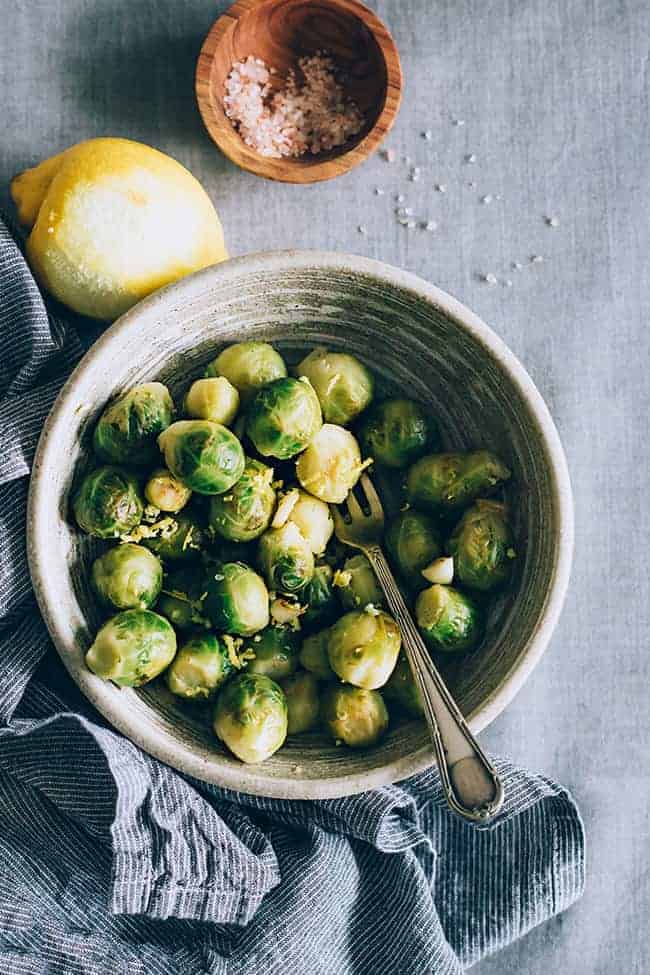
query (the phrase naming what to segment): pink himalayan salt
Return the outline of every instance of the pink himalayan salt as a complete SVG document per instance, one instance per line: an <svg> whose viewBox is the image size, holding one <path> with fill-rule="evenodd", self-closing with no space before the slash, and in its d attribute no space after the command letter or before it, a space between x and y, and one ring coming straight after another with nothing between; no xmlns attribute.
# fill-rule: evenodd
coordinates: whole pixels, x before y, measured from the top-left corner
<svg viewBox="0 0 650 975"><path fill-rule="evenodd" d="M283 88L278 90L270 84L271 71L261 59L252 56L233 65L226 81L225 113L246 144L264 156L279 158L285 156L297 157L307 153L317 154L343 144L363 128L364 118L354 102L346 98L343 87L337 80L334 62L325 54L301 57L297 63L304 80L299 85L294 70L289 72Z"/></svg>

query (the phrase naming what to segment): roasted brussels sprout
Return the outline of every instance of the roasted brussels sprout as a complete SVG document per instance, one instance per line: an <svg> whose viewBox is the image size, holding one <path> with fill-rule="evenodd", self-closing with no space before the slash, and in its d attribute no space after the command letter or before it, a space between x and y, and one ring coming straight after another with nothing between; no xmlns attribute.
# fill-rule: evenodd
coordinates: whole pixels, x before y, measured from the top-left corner
<svg viewBox="0 0 650 975"><path fill-rule="evenodd" d="M164 468L156 468L149 477L144 489L145 498L153 506L166 513L177 513L187 504L191 497L191 490L168 470Z"/></svg>
<svg viewBox="0 0 650 975"><path fill-rule="evenodd" d="M505 584L510 576L512 561L516 554L513 547L513 538L506 516L505 504L490 500L479 500L465 512L449 540L448 549L454 559L455 572L459 581L470 588L485 591L494 590Z"/></svg>
<svg viewBox="0 0 650 975"><path fill-rule="evenodd" d="M326 629L306 637L303 641L299 656L299 660L302 666L320 679L325 680L335 679L336 675L330 665L328 652L329 630Z"/></svg>
<svg viewBox="0 0 650 975"><path fill-rule="evenodd" d="M339 352L331 352L324 348L316 348L304 358L296 368L296 375L307 377L317 394L325 421L345 426L367 407L373 396L374 383L372 375L360 361L350 354Z"/></svg>
<svg viewBox="0 0 650 975"><path fill-rule="evenodd" d="M243 673L228 682L218 695L214 715L213 727L216 735L237 758L246 763L261 762L269 758L285 741L288 723L286 698L280 686L268 677L257 674Z"/></svg>
<svg viewBox="0 0 650 975"><path fill-rule="evenodd" d="M381 607L384 602L384 595L376 576L365 554L360 553L347 559L344 564L343 569L337 573L336 584L339 597L344 608L348 610L363 609L369 605Z"/></svg>
<svg viewBox="0 0 650 975"><path fill-rule="evenodd" d="M307 492L328 503L341 503L358 480L364 466L357 441L351 433L340 426L326 423L319 430L296 462L296 470L299 482Z"/></svg>
<svg viewBox="0 0 650 975"><path fill-rule="evenodd" d="M273 381L287 376L286 366L281 356L267 343L249 341L232 345L223 350L209 365L206 370L206 377L224 376L238 391L242 400L245 404L260 388Z"/></svg>
<svg viewBox="0 0 650 975"><path fill-rule="evenodd" d="M251 635L265 628L269 622L269 596L267 588L262 578L245 564L236 562L222 564L217 570L208 574L205 589L207 594L204 603L206 614L216 629L223 632L245 636Z"/></svg>
<svg viewBox="0 0 650 975"><path fill-rule="evenodd" d="M301 617L301 623L304 628L313 628L323 626L332 621L337 614L338 604L333 584L334 571L327 563L315 566L314 575L300 595L301 602L307 607Z"/></svg>
<svg viewBox="0 0 650 975"><path fill-rule="evenodd" d="M163 574L162 566L158 558L142 545L126 543L110 549L94 561L91 571L92 585L103 604L120 609L148 609L156 602L162 586Z"/></svg>
<svg viewBox="0 0 650 975"><path fill-rule="evenodd" d="M141 525L134 534L140 537L140 542L156 555L165 561L189 561L199 557L204 541L204 532L199 522L195 511L186 509L173 516L165 515L151 525Z"/></svg>
<svg viewBox="0 0 650 975"><path fill-rule="evenodd" d="M285 496L291 503L287 521L294 523L308 543L314 555L322 555L333 533L334 527L333 521L328 505L323 501L299 489L295 489Z"/></svg>
<svg viewBox="0 0 650 975"><path fill-rule="evenodd" d="M125 471L115 466L103 466L86 475L73 499L72 505L75 518L80 528L89 534L103 539L114 538L127 533L139 524L143 513L143 504L137 480Z"/></svg>
<svg viewBox="0 0 650 975"><path fill-rule="evenodd" d="M223 493L233 486L242 475L245 465L245 458L241 444L234 434L224 426L209 420L185 420L175 422L162 433L158 441L168 467L188 487L200 494L214 495Z"/></svg>
<svg viewBox="0 0 650 975"><path fill-rule="evenodd" d="M383 693L386 698L395 702L410 714L417 717L424 713L424 703L419 687L414 678L409 663L402 651L401 652L394 670L384 688Z"/></svg>
<svg viewBox="0 0 650 975"><path fill-rule="evenodd" d="M214 496L210 499L208 525L211 531L231 541L245 542L255 539L268 528L275 507L276 493L272 486L273 476L273 469L255 459L247 458L243 474L227 493Z"/></svg>
<svg viewBox="0 0 650 975"><path fill-rule="evenodd" d="M202 598L205 592L205 574L202 567L190 564L171 572L165 577L162 591L156 606L156 611L165 617L175 626L180 629L209 628L210 624L204 612L203 602Z"/></svg>
<svg viewBox="0 0 650 975"><path fill-rule="evenodd" d="M150 610L129 609L115 615L102 626L86 654L86 664L93 673L120 686L141 686L159 675L171 662L176 652L176 635L170 623L160 615Z"/></svg>
<svg viewBox="0 0 650 975"><path fill-rule="evenodd" d="M433 454L422 457L408 470L406 481L407 500L413 505L435 511L454 511L468 504L478 496L494 487L511 476L510 470L492 453L486 450L467 453L453 453Z"/></svg>
<svg viewBox="0 0 650 975"><path fill-rule="evenodd" d="M470 598L452 587L435 584L421 592L416 602L415 610L417 623L425 640L431 649L439 651L450 652L472 650L477 644L482 634L479 610Z"/></svg>
<svg viewBox="0 0 650 975"><path fill-rule="evenodd" d="M359 438L365 455L373 458L374 462L389 468L400 469L408 466L438 444L438 433L436 424L427 414L420 404L405 398L387 399L376 405L363 417L359 431Z"/></svg>
<svg viewBox="0 0 650 975"><path fill-rule="evenodd" d="M319 723L320 706L317 680L313 674L303 671L290 676L281 683L286 699L288 715L288 734L292 735L304 733L315 727Z"/></svg>
<svg viewBox="0 0 650 975"><path fill-rule="evenodd" d="M223 376L195 380L186 394L184 401L184 411L189 417L210 420L226 426L230 425L235 418L239 408L240 398L238 390Z"/></svg>
<svg viewBox="0 0 650 975"><path fill-rule="evenodd" d="M168 688L174 694L189 700L203 700L212 696L234 671L225 645L213 633L202 633L193 636L180 647L172 663L165 673L165 677Z"/></svg>
<svg viewBox="0 0 650 975"><path fill-rule="evenodd" d="M401 645L401 635L397 623L387 614L382 611L364 611L355 610L344 614L328 631L328 654L331 667L340 679L356 686L371 690L381 687L386 683L395 666Z"/></svg>
<svg viewBox="0 0 650 975"><path fill-rule="evenodd" d="M367 747L376 743L386 731L388 726L388 713L381 694L376 691L346 685L330 687L326 690L321 704L321 715L325 726L335 741L340 741L353 748Z"/></svg>
<svg viewBox="0 0 650 975"><path fill-rule="evenodd" d="M295 524L287 522L283 527L266 531L260 538L259 547L259 563L270 589L289 595L298 593L310 582L314 573L314 558L310 547Z"/></svg>
<svg viewBox="0 0 650 975"><path fill-rule="evenodd" d="M110 463L114 463L141 466L154 462L158 456L157 438L172 422L174 411L173 401L167 388L161 383L153 382L137 386L121 396L105 409L94 430L93 448L99 458Z"/></svg>
<svg viewBox="0 0 650 975"><path fill-rule="evenodd" d="M290 378L276 379L262 388L255 396L247 408L246 433L260 454L277 458L281 460L291 458L305 448L322 426L321 409L315 392L307 381Z"/></svg>
<svg viewBox="0 0 650 975"><path fill-rule="evenodd" d="M277 681L289 676L297 669L300 644L300 636L290 626L270 625L245 642L242 648L242 657L246 659L253 654L248 664L248 672L263 675Z"/></svg>
<svg viewBox="0 0 650 975"><path fill-rule="evenodd" d="M426 581L420 572L443 553L439 532L433 519L424 513L409 509L400 513L389 525L385 535L386 548L400 574L411 588L418 590L426 587Z"/></svg>

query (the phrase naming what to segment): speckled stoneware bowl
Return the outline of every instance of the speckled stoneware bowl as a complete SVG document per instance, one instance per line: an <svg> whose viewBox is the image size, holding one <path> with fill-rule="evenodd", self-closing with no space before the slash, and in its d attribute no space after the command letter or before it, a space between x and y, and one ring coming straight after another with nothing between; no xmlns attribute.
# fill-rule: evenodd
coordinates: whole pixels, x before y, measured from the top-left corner
<svg viewBox="0 0 650 975"><path fill-rule="evenodd" d="M290 359L319 343L348 350L367 362L389 391L406 393L430 405L440 420L446 446L495 448L515 472L508 489L520 555L512 588L493 608L482 648L447 668L446 677L474 731L480 731L504 709L541 657L558 618L568 582L572 552L573 524L571 490L565 459L554 424L536 388L516 358L485 324L454 299L414 276L368 259L318 252L283 252L243 257L200 272L147 298L116 322L89 351L64 388L46 424L34 462L28 520L28 550L33 583L44 618L63 661L82 691L115 727L156 757L198 778L242 791L280 797L324 798L357 792L409 776L434 761L423 720L394 724L380 746L362 752L335 747L318 733L292 739L264 765L245 766L229 755L213 737L206 714L174 699L160 681L139 690L119 689L95 677L84 665L84 654L100 621L88 585L88 568L97 546L74 527L69 515L70 486L88 462L91 429L109 397L137 383L159 378L178 395L225 343L250 338L270 340Z"/></svg>

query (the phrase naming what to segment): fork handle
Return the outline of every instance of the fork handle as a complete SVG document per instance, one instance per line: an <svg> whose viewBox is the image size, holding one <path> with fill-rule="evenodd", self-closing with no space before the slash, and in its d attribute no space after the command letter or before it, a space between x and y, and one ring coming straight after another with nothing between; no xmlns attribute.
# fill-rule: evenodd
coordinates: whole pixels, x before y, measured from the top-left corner
<svg viewBox="0 0 650 975"><path fill-rule="evenodd" d="M382 587L390 608L400 628L406 655L423 697L425 714L431 733L444 791L449 806L467 820L485 822L499 811L503 801L503 788L498 773L479 745L435 666L406 605L389 566L379 546L368 546L364 550Z"/></svg>

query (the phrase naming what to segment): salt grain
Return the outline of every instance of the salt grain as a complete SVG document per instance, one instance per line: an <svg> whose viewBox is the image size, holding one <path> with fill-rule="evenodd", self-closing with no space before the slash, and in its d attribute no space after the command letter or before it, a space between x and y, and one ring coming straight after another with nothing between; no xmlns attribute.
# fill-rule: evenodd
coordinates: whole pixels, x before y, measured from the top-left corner
<svg viewBox="0 0 650 975"><path fill-rule="evenodd" d="M403 203L405 198L403 194L399 193L395 195L395 199L397 203Z"/></svg>
<svg viewBox="0 0 650 975"><path fill-rule="evenodd" d="M496 276L492 273L486 273L483 277L483 279L487 284L492 286L497 284L497 280Z"/></svg>
<svg viewBox="0 0 650 975"><path fill-rule="evenodd" d="M472 153L466 155L465 158L466 163L471 164L475 163L476 161L476 155Z"/></svg>
<svg viewBox="0 0 650 975"><path fill-rule="evenodd" d="M555 228L559 226L559 219L554 216L548 216L544 218L548 226Z"/></svg>
<svg viewBox="0 0 650 975"><path fill-rule="evenodd" d="M530 259L531 263L535 264L539 264L543 262L544 260L543 256L539 255L533 255Z"/></svg>
<svg viewBox="0 0 650 975"><path fill-rule="evenodd" d="M465 120L463 119L454 119L452 123L454 126L461 127L465 125Z"/></svg>
<svg viewBox="0 0 650 975"><path fill-rule="evenodd" d="M493 199L492 195L488 194L487 194L482 197L481 198L481 203L484 204L489 204L491 203Z"/></svg>
<svg viewBox="0 0 650 975"><path fill-rule="evenodd" d="M437 228L437 222L433 220L428 220L421 224L421 228L429 232L434 232Z"/></svg>
<svg viewBox="0 0 650 975"><path fill-rule="evenodd" d="M436 190L441 193L446 193L447 189L447 188L445 184L436 184L435 187Z"/></svg>
<svg viewBox="0 0 650 975"><path fill-rule="evenodd" d="M512 262L511 266L513 270L518 270L516 271L522 270L523 266L520 262L516 261Z"/></svg>
<svg viewBox="0 0 650 975"><path fill-rule="evenodd" d="M359 233L363 235L367 235L367 229L364 225L359 225L357 229Z"/></svg>
<svg viewBox="0 0 650 975"><path fill-rule="evenodd" d="M375 195L380 196L384 195L385 193L384 189L383 189L379 187L375 187L374 191Z"/></svg>
<svg viewBox="0 0 650 975"><path fill-rule="evenodd" d="M381 154L385 161L389 163L395 162L396 158L396 154L394 150L390 149L384 149Z"/></svg>
<svg viewBox="0 0 650 975"><path fill-rule="evenodd" d="M511 288L513 285L513 281L510 279L506 279L504 282L504 284L507 288Z"/></svg>
<svg viewBox="0 0 650 975"><path fill-rule="evenodd" d="M431 141L432 139L432 131L430 130L426 130L422 132L422 137L427 141Z"/></svg>

